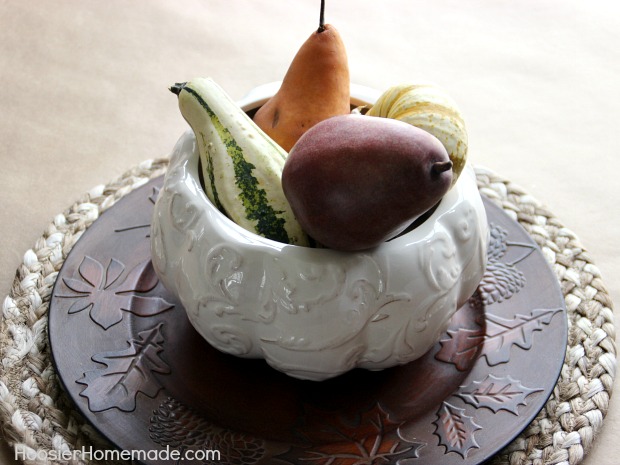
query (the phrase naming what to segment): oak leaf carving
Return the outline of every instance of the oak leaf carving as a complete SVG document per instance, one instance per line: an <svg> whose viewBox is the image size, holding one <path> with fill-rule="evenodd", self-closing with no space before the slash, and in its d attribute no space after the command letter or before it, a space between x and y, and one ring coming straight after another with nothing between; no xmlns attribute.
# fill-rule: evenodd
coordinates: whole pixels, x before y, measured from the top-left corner
<svg viewBox="0 0 620 465"><path fill-rule="evenodd" d="M151 373L170 374L170 367L161 359L160 355L163 350L164 337L161 330L164 323L160 323L155 327L138 333L137 338L128 341L128 348L94 355L91 360L106 367L84 372L84 376L75 382L87 386L80 394L88 399L89 409L93 412L98 412L114 408L127 412L134 411L136 407L136 396L140 392L149 397L154 398L162 387L153 377Z"/></svg>
<svg viewBox="0 0 620 465"><path fill-rule="evenodd" d="M556 309L535 309L529 315L519 314L515 314L512 319L508 319L488 313L486 315L486 332L483 350L483 354L486 358L489 365L494 366L499 364L509 362L511 347L515 345L524 350L528 350L533 346L534 333L538 331L542 331L545 325L549 325L555 314L562 312L561 308Z"/></svg>
<svg viewBox="0 0 620 465"><path fill-rule="evenodd" d="M440 340L441 347L439 351L435 356L436 360L454 364L459 371L467 371L472 365L477 357L480 348L484 341L485 336L482 329L474 329L460 328L457 330L447 330L448 337Z"/></svg>

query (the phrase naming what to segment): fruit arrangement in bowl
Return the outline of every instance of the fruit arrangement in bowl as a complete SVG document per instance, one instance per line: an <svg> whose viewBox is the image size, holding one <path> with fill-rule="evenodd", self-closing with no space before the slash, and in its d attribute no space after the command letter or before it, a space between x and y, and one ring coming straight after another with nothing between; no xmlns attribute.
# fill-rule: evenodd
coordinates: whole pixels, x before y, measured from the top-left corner
<svg viewBox="0 0 620 465"><path fill-rule="evenodd" d="M473 294L485 270L488 234L486 215L471 166L467 162L467 136L462 116L451 98L440 88L427 84L399 84L373 95L350 83L346 52L336 28L324 24L321 14L320 26L300 48L281 84L266 96L253 91L243 102L236 102L211 78L198 78L171 86L178 98L180 112L191 127L177 142L154 211L150 235L153 266L165 287L180 299L194 328L215 348L240 357L263 358L271 366L293 377L317 381L332 378L356 367L377 370L412 361L424 355L441 336L454 312Z"/></svg>

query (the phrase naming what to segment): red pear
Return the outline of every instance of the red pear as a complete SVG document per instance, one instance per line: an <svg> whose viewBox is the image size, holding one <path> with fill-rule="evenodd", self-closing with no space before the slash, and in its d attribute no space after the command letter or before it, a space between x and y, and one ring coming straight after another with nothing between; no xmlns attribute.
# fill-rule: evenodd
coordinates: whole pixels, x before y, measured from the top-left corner
<svg viewBox="0 0 620 465"><path fill-rule="evenodd" d="M428 132L403 122L386 118L350 114L332 117L317 124L305 133L293 147L284 166L282 181L284 193L303 229L314 239L324 246L335 249L353 251L375 247L400 233L416 219L436 205L450 188L452 180L452 164L446 150L439 140Z"/></svg>

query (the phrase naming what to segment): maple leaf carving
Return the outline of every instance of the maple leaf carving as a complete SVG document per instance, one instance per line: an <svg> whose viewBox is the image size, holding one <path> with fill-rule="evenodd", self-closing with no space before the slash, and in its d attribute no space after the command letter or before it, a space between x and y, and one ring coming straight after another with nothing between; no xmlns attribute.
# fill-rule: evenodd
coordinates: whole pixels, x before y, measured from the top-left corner
<svg viewBox="0 0 620 465"><path fill-rule="evenodd" d="M140 392L149 397L154 398L161 388L160 384L152 377L151 373L169 374L170 370L169 366L161 359L160 355L163 350L164 337L161 330L164 323L160 323L153 328L138 333L137 338L128 341L128 347L122 350L96 354L91 359L96 362L106 367L86 372L77 382L87 386L80 394L88 399L89 408L93 413L114 408L127 412L135 410L136 404L136 396Z"/></svg>
<svg viewBox="0 0 620 465"><path fill-rule="evenodd" d="M507 319L488 313L486 315L486 332L483 350L483 354L486 358L489 365L494 366L499 364L509 362L511 347L515 345L524 350L529 350L533 344L534 333L543 330L543 326L548 325L551 321L555 314L562 312L562 308L555 309L535 309L529 315L517 314L511 319Z"/></svg>
<svg viewBox="0 0 620 465"><path fill-rule="evenodd" d="M543 391L541 388L536 389L532 389L525 386L519 381L515 380L509 376L503 377L499 377L489 374L486 378L481 381L473 381L466 386L461 387L457 393L463 400L477 408L483 407L487 408L496 413L500 410L505 410L518 416L518 407L521 405L527 405L526 398L533 393Z"/></svg>
<svg viewBox="0 0 620 465"><path fill-rule="evenodd" d="M479 448L474 436L475 431L483 429L474 422L473 418L465 414L465 410L454 406L444 401L437 413L437 418L434 423L436 427L435 433L439 438L440 442L446 449L446 453L454 452L460 454L463 458L467 458L468 451L474 448Z"/></svg>
<svg viewBox="0 0 620 465"><path fill-rule="evenodd" d="M374 407L358 414L355 418L345 417L324 412L321 419L324 423L312 425L318 429L323 441L303 450L294 450L295 454L302 454L301 458L290 463L304 463L316 465L372 465L386 463L397 463L399 459L417 457L419 449L426 444L409 440L399 434L392 434L387 431L388 427L397 425L389 419L387 414L378 403ZM287 453L277 457L286 464ZM321 412L316 410L315 414L321 416Z"/></svg>
<svg viewBox="0 0 620 465"><path fill-rule="evenodd" d="M92 257L85 256L78 268L78 276L74 278L62 278L64 289L57 294L59 298L74 300L67 313L74 314L88 309L91 319L105 330L121 321L123 317L123 312L130 312L138 316L146 317L158 314L174 306L161 297L143 295L153 289L158 283L158 278L153 270L151 261L147 260L137 265L126 273L124 263L112 258L106 267Z"/></svg>

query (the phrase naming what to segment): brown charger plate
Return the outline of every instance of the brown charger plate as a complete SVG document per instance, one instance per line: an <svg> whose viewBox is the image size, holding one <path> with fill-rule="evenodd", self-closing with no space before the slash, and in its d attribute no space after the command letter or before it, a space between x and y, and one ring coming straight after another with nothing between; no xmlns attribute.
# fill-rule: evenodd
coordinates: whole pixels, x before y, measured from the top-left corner
<svg viewBox="0 0 620 465"><path fill-rule="evenodd" d="M161 176L127 195L103 214L74 245L56 280L49 311L49 333L52 355L60 380L79 411L118 449L143 452L142 461L151 465L169 463L166 453L192 451L206 460L209 451L219 455L219 462L231 465L269 464L344 465L480 464L493 456L525 429L543 407L557 382L568 342L566 310L559 283L536 245L519 224L484 198L491 232L487 271L475 295L455 315L442 339L422 358L408 364L381 371L354 370L332 380L317 382L296 380L269 367L264 361L235 358L213 349L193 330L180 303L159 282L150 263L149 228L152 208L162 182Z"/></svg>

